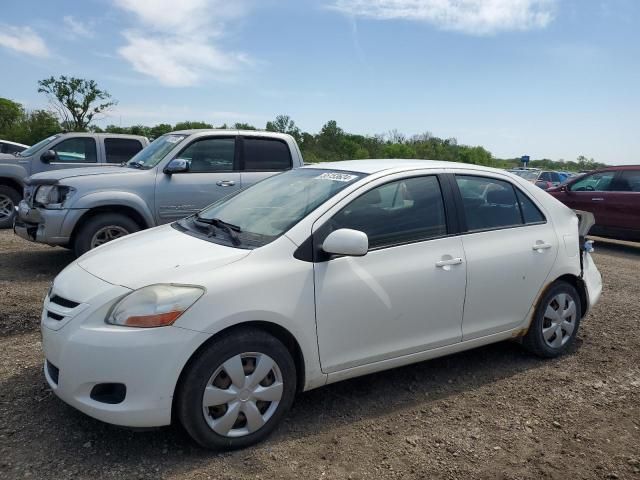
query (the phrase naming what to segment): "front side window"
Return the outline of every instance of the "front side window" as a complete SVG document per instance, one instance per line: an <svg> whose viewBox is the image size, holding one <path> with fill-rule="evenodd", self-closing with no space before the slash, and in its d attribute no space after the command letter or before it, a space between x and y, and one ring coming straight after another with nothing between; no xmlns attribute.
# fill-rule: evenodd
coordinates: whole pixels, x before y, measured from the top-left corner
<svg viewBox="0 0 640 480"><path fill-rule="evenodd" d="M115 138L105 138L104 143L107 163L113 163L120 164L129 160L143 148L141 142L135 139Z"/></svg>
<svg viewBox="0 0 640 480"><path fill-rule="evenodd" d="M235 143L235 138L214 137L195 141L185 148L177 157L188 160L190 165L189 170L190 173L205 173L234 171Z"/></svg>
<svg viewBox="0 0 640 480"><path fill-rule="evenodd" d="M508 182L486 177L456 175L456 179L462 198L464 212L468 230L472 231L502 228L523 224L519 203L513 186Z"/></svg>
<svg viewBox="0 0 640 480"><path fill-rule="evenodd" d="M53 147L53 149L57 155L56 162L75 163L97 163L96 145L95 140L89 137L76 137L64 140Z"/></svg>
<svg viewBox="0 0 640 480"><path fill-rule="evenodd" d="M365 176L360 173L309 168L300 168L272 176L232 195L224 198L206 208L197 215L177 222L178 226L192 234L213 242L231 244L230 237L233 235L236 239L235 246L243 248L256 248L267 244L280 236L318 207L342 190ZM226 234L221 222L232 227L235 234Z"/></svg>
<svg viewBox="0 0 640 480"><path fill-rule="evenodd" d="M608 171L606 172L600 172L588 175L586 175L572 184L570 190L573 191L608 191L611 184L616 173L615 171Z"/></svg>
<svg viewBox="0 0 640 480"><path fill-rule="evenodd" d="M290 169L292 165L291 156L288 145L283 141L274 139L252 138L243 138L244 152L244 170L249 171L277 171Z"/></svg>
<svg viewBox="0 0 640 480"><path fill-rule="evenodd" d="M374 188L355 199L334 216L323 229L322 236L326 236L332 231L343 228L353 229L366 233L369 239L369 248L373 249L441 237L447 234L446 218L443 199L437 176L425 176L404 179L388 183Z"/></svg>

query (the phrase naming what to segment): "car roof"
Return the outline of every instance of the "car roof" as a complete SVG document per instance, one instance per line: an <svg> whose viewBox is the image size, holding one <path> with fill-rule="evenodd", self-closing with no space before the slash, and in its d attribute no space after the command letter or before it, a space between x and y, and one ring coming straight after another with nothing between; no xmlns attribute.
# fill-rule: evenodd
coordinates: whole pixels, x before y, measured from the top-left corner
<svg viewBox="0 0 640 480"><path fill-rule="evenodd" d="M276 138L287 139L292 137L288 134L287 134L262 130L249 130L227 129L188 129L186 130L181 130L169 132L168 134L195 135L203 136L206 135L228 135L259 136L263 136L271 138Z"/></svg>
<svg viewBox="0 0 640 480"><path fill-rule="evenodd" d="M497 169L489 167L464 163L435 160L405 159L368 159L366 160L349 160L311 164L307 164L302 168L316 168L356 172L370 174L391 170L398 171L405 171L419 169L442 169L446 168L453 169L469 169L488 172L493 172L504 173L504 170Z"/></svg>
<svg viewBox="0 0 640 480"><path fill-rule="evenodd" d="M13 145L22 147L26 147L28 148L30 146L16 142L0 139L0 143L10 144Z"/></svg>
<svg viewBox="0 0 640 480"><path fill-rule="evenodd" d="M589 172L584 172L586 173L590 173L606 171L632 170L636 170L640 169L640 164L635 164L637 165L622 165L610 166L599 169L594 170Z"/></svg>

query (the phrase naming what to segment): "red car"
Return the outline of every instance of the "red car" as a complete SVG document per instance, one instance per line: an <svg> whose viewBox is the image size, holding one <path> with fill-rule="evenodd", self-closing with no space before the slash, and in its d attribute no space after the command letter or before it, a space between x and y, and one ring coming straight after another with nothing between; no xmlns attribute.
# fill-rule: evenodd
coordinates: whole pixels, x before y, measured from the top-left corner
<svg viewBox="0 0 640 480"><path fill-rule="evenodd" d="M594 171L568 181L564 184L546 191L571 208L590 212L594 214L596 224L591 229L590 233L607 237L628 240L640 241L640 164L631 166L616 166Z"/></svg>

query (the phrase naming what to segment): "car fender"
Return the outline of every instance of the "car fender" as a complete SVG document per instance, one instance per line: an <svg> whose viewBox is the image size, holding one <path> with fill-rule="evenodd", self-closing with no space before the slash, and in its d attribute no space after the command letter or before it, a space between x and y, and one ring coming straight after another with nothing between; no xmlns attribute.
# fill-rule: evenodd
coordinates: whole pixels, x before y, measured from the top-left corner
<svg viewBox="0 0 640 480"><path fill-rule="evenodd" d="M0 180L4 179L8 180L12 183L16 183L22 187L24 186L24 179L28 177L28 173L26 169L21 165L15 164L0 164Z"/></svg>
<svg viewBox="0 0 640 480"><path fill-rule="evenodd" d="M97 191L86 194L74 201L70 208L88 210L100 207L126 207L134 209L144 220L148 227L155 227L156 223L152 213L145 201L136 194L129 192L101 191Z"/></svg>

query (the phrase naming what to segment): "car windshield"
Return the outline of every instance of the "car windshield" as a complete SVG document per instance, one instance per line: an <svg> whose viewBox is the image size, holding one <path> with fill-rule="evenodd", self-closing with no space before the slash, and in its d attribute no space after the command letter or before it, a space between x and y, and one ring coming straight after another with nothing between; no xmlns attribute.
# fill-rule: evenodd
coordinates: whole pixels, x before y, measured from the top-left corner
<svg viewBox="0 0 640 480"><path fill-rule="evenodd" d="M187 135L181 134L167 134L158 138L145 148L140 151L125 164L128 166L134 168L150 169L159 163L166 155L170 151L187 137Z"/></svg>
<svg viewBox="0 0 640 480"><path fill-rule="evenodd" d="M273 241L296 224L307 215L340 191L366 175L361 173L313 168L300 168L270 177L244 190L226 197L206 208L196 215L179 221L175 224L177 228L218 243L232 244L241 248L257 248Z"/></svg>
<svg viewBox="0 0 640 480"><path fill-rule="evenodd" d="M52 142L56 139L60 137L60 135L53 135L41 141L17 154L18 156L25 157L31 156L43 147Z"/></svg>

